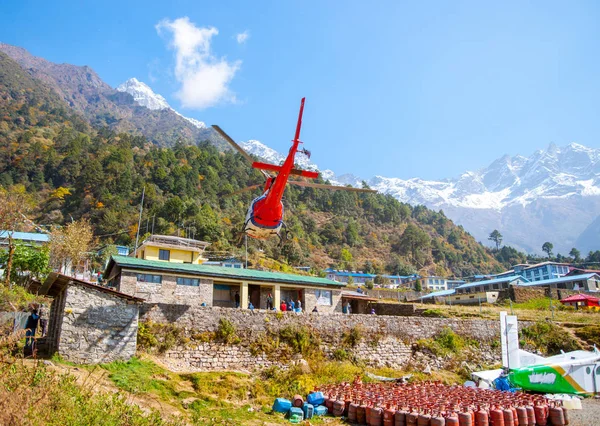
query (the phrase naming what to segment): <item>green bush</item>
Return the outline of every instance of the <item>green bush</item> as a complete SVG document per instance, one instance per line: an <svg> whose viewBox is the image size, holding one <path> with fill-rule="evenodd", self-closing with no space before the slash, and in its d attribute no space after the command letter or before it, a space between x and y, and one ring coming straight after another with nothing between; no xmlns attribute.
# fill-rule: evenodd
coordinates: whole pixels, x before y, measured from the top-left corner
<svg viewBox="0 0 600 426"><path fill-rule="evenodd" d="M525 340L525 343L541 351L547 355L554 355L559 354L561 350L567 352L582 349L579 343L573 338L571 334L555 324L548 321L538 321L532 325L521 330L521 338Z"/></svg>
<svg viewBox="0 0 600 426"><path fill-rule="evenodd" d="M349 359L349 355L347 351L341 348L339 348L335 350L332 355L334 359L340 361L344 361Z"/></svg>
<svg viewBox="0 0 600 426"><path fill-rule="evenodd" d="M226 343L231 344L236 344L240 343L241 339L237 335L235 326L227 319L223 317L219 319L219 324L216 333L216 337Z"/></svg>
<svg viewBox="0 0 600 426"><path fill-rule="evenodd" d="M450 316L445 312L440 309L432 308L424 310L421 315L426 317L441 318L445 318Z"/></svg>
<svg viewBox="0 0 600 426"><path fill-rule="evenodd" d="M364 333L363 328L359 325L353 327L349 330L343 332L341 340L342 342L342 346L347 347L354 347L358 345L362 339Z"/></svg>
<svg viewBox="0 0 600 426"><path fill-rule="evenodd" d="M185 344L188 340L184 335L183 331L179 327L174 324L155 323L151 321L144 322L140 322L138 326L138 331L137 340L138 348L151 353L156 352L163 353L171 349L175 346L179 346Z"/></svg>
<svg viewBox="0 0 600 426"><path fill-rule="evenodd" d="M581 328L575 331L576 336L584 340L590 344L600 347L600 325L590 325Z"/></svg>
<svg viewBox="0 0 600 426"><path fill-rule="evenodd" d="M320 337L314 330L305 326L288 326L281 329L279 333L280 340L288 345L292 349L294 353L299 353L306 357L313 355L318 352L320 352Z"/></svg>

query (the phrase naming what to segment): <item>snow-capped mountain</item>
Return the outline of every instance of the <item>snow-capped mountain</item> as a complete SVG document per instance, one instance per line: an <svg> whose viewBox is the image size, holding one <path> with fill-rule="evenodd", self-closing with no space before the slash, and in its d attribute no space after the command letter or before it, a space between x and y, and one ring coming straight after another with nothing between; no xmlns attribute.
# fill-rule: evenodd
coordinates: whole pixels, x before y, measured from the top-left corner
<svg viewBox="0 0 600 426"><path fill-rule="evenodd" d="M378 176L368 181L371 186L381 192L391 194L402 201L414 204L425 204L431 207L451 206L478 209L492 209L499 210L512 205L526 206L542 198L556 199L574 196L600 196L600 150L595 150L572 142L565 147L560 148L552 144L545 150L536 151L531 157L515 156L505 156L495 161L488 167L473 172L467 171L457 178L441 181L428 181L417 178L406 180Z"/></svg>
<svg viewBox="0 0 600 426"><path fill-rule="evenodd" d="M246 152L261 158L267 162L278 165L283 163L286 157L273 149L256 140L250 140L245 142L241 142L240 145ZM302 153L298 153L295 158L296 164L302 168L302 169L320 171L323 178L330 181L334 185L344 185L347 184L335 177L334 172L328 169L322 170L305 155Z"/></svg>
<svg viewBox="0 0 600 426"><path fill-rule="evenodd" d="M198 128L203 129L208 127L202 122L193 118L185 117L170 106L164 97L154 92L149 86L135 78L131 78L120 85L115 90L128 93L132 95L136 103L149 109L154 110L159 110L168 109L174 112Z"/></svg>

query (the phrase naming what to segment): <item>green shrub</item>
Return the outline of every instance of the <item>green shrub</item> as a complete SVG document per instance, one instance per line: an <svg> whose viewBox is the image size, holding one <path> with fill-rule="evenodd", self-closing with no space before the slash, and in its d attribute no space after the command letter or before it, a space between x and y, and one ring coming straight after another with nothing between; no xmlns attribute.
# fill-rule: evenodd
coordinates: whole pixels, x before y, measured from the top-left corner
<svg viewBox="0 0 600 426"><path fill-rule="evenodd" d="M216 333L215 333L217 338L229 344L236 344L240 343L241 339L236 335L236 329L234 325L227 319L223 317L219 319L219 324Z"/></svg>
<svg viewBox="0 0 600 426"><path fill-rule="evenodd" d="M341 337L342 346L347 347L355 347L359 344L363 337L364 332L362 327L360 325L356 325L349 330L342 333L342 339Z"/></svg>
<svg viewBox="0 0 600 426"><path fill-rule="evenodd" d="M151 353L156 352L163 353L171 349L175 346L179 346L184 344L189 341L184 335L183 331L176 324L171 324L155 323L151 321L147 321L145 322L140 322L138 326L137 342L138 348Z"/></svg>
<svg viewBox="0 0 600 426"><path fill-rule="evenodd" d="M521 336L525 343L541 351L547 355L555 355L563 351L567 352L582 349L579 343L573 338L571 334L555 324L548 321L538 321L532 325L521 330Z"/></svg>
<svg viewBox="0 0 600 426"><path fill-rule="evenodd" d="M600 325L590 325L581 328L575 331L576 336L584 340L590 344L600 347Z"/></svg>
<svg viewBox="0 0 600 426"><path fill-rule="evenodd" d="M294 353L299 353L305 356L309 356L315 354L316 352L320 352L320 338L314 330L305 326L288 326L281 329L279 333L280 340L288 345L292 349Z"/></svg>
<svg viewBox="0 0 600 426"><path fill-rule="evenodd" d="M349 359L349 355L347 351L345 349L339 348L332 353L333 358L336 360L340 361L344 361Z"/></svg>
<svg viewBox="0 0 600 426"><path fill-rule="evenodd" d="M421 315L426 317L441 318L445 318L450 316L445 312L440 309L432 308L431 309L427 309L423 311Z"/></svg>

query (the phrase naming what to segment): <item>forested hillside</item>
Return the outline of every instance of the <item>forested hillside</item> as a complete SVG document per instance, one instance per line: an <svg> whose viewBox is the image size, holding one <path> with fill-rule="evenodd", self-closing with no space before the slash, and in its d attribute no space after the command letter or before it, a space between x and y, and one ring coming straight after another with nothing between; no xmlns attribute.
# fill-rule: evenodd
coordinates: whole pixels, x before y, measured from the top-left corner
<svg viewBox="0 0 600 426"><path fill-rule="evenodd" d="M137 230L138 212L142 191L145 187L144 212L141 233L151 232L169 234L180 232L212 243L211 250L223 253L239 253L236 245L246 209L258 190L229 196L239 189L262 181L262 176L251 168L238 153L221 152L212 144L204 142L193 145L173 140L170 148L158 147L143 137L92 126L85 117L69 107L47 84L34 78L0 52L0 185L10 190L25 190L33 199L36 206L32 219L39 224L50 225L85 217L90 219L101 244L112 243L131 245ZM276 239L267 242L251 241L249 250L294 266L306 265L322 268L327 266L383 273L423 273L461 276L502 270L501 266L489 252L460 227L455 226L442 212L434 212L422 206L412 207L389 196L289 187L285 193L286 221L295 238L285 246L280 248Z"/></svg>

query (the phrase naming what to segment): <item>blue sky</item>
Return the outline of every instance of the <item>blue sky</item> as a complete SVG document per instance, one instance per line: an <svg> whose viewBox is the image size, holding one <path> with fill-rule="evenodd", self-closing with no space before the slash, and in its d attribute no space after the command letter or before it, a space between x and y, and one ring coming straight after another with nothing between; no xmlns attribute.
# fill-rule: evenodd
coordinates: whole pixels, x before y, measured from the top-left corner
<svg viewBox="0 0 600 426"><path fill-rule="evenodd" d="M458 1L403 2L395 1L253 1L109 1L95 2L4 0L0 14L0 41L21 46L51 61L91 66L112 87L133 76L146 83L184 114L224 128L237 140L257 139L284 153L293 135L300 97L307 97L302 137L317 164L341 174L349 171L366 178L377 175L406 178L441 179L482 167L504 154L528 155L552 142L561 146L573 141L600 149L600 54L600 2L509 1L505 2ZM190 55L171 45L183 17L203 34ZM215 93L207 94L193 84L206 85L205 74L216 80ZM238 43L237 34L248 33L245 43ZM178 71L175 58L179 51L183 66ZM209 26L219 30L206 36Z"/></svg>

